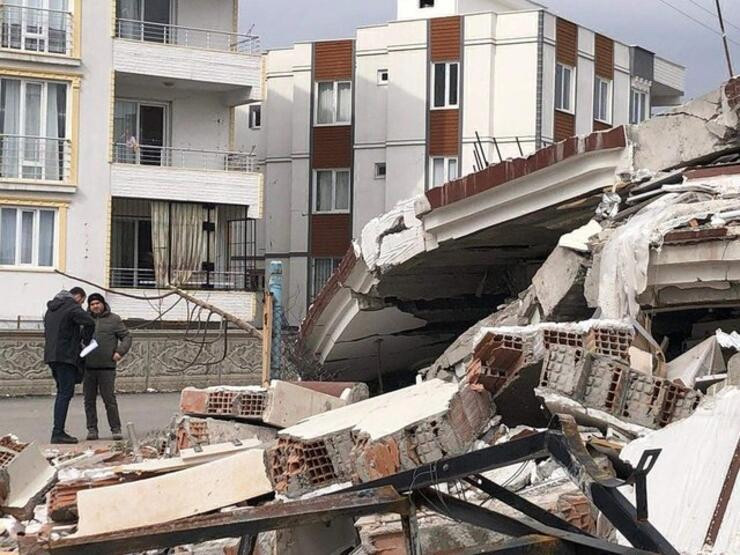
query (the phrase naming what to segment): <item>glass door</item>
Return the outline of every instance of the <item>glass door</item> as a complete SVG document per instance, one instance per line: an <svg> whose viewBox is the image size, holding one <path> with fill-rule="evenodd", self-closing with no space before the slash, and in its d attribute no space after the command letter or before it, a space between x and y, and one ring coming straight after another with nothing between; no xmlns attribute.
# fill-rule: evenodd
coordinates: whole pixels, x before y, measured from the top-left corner
<svg viewBox="0 0 740 555"><path fill-rule="evenodd" d="M117 100L115 105L114 128L115 142L114 149L116 162L149 165L168 165L170 161L166 151L168 140L168 106L164 104L150 103L128 100Z"/></svg>

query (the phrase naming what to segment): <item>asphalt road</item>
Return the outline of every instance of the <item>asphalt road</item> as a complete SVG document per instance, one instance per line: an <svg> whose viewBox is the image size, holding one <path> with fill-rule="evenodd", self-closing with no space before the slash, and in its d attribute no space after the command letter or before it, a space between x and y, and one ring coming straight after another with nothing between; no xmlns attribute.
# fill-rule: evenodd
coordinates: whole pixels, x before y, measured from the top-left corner
<svg viewBox="0 0 740 555"><path fill-rule="evenodd" d="M27 397L25 398L0 398L0 436L10 433L14 434L24 441L33 441L43 445L48 444L50 438L54 397ZM138 437L143 438L147 433L161 429L168 425L179 407L179 393L148 393L138 394L118 395L119 409L124 430L127 422L133 422ZM71 402L67 420L67 432L81 439L86 437L86 429L82 395L77 394ZM102 400L98 399L98 417L101 440L111 438Z"/></svg>

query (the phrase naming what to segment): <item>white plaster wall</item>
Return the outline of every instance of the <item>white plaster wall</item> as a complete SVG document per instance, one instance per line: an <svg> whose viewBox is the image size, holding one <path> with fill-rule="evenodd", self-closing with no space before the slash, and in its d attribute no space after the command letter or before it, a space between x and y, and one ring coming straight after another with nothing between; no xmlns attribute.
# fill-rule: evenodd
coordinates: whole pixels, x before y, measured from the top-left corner
<svg viewBox="0 0 740 555"><path fill-rule="evenodd" d="M253 321L256 315L257 293L240 291L218 292L191 291L190 294L246 321ZM126 319L135 319L152 320L158 316L160 311L166 311L177 302L177 297L169 297L162 300L140 301L112 294L105 294L112 311ZM187 304L180 302L161 319L165 321L187 321ZM126 292L140 296L155 297L163 293L161 291L151 290L131 290ZM214 315L212 321L220 321L220 318Z"/></svg>
<svg viewBox="0 0 740 555"><path fill-rule="evenodd" d="M576 97L576 135L592 133L593 127L594 78L595 68L595 34L591 31L582 27L578 27L578 63L576 79L577 84Z"/></svg>
<svg viewBox="0 0 740 555"><path fill-rule="evenodd" d="M615 70L614 74L613 91L614 104L613 109L613 125L629 124L629 115L630 97L631 83L630 74L626 72Z"/></svg>
<svg viewBox="0 0 740 555"><path fill-rule="evenodd" d="M311 68L312 48L311 44L300 44L295 46L292 70L293 74L292 117L292 138L291 151L294 156L308 155L310 151L310 137L312 121L311 105L313 88Z"/></svg>
<svg viewBox="0 0 740 555"><path fill-rule="evenodd" d="M69 273L100 284L104 284L107 247L108 202L110 194L107 152L112 64L110 27L99 23L111 21L111 1L85 3L82 21L82 81L80 91L79 187L75 193L34 194L23 191L1 191L0 196L18 195L28 198L70 201L68 215L66 268ZM79 283L48 271L28 271L0 270L0 282L5 293L0 304L0 320L14 320L19 316L25 319L40 320L46 309L45 303L63 288L71 288Z"/></svg>
<svg viewBox="0 0 740 555"><path fill-rule="evenodd" d="M201 171L123 164L113 164L111 173L112 195L118 197L171 200L177 201L210 202L221 204L250 205L250 217L258 218L262 217L262 175L258 173L215 171Z"/></svg>
<svg viewBox="0 0 740 555"><path fill-rule="evenodd" d="M252 98L260 98L261 76L260 56L228 52L198 49L181 46L146 43L121 39L114 39L114 66L117 71L134 74L211 83L218 83L243 87L252 87Z"/></svg>
<svg viewBox="0 0 740 555"><path fill-rule="evenodd" d="M556 57L556 47L547 41L543 46L542 107L541 122L542 120L542 139L546 142L554 142L555 95L555 79Z"/></svg>
<svg viewBox="0 0 740 555"><path fill-rule="evenodd" d="M266 153L266 142L263 130L266 129L263 124L262 128L258 129L251 129L249 126L249 105L235 107L235 126L234 149L241 152L254 152L257 160L260 165L264 164Z"/></svg>
<svg viewBox="0 0 740 555"><path fill-rule="evenodd" d="M656 82L666 85L678 91L685 91L685 68L677 64L656 56L654 62L654 78Z"/></svg>
<svg viewBox="0 0 740 555"><path fill-rule="evenodd" d="M424 192L424 180L426 165L426 145L399 146L395 146L387 148L387 173L385 206L383 212L390 210L401 200L406 200Z"/></svg>
<svg viewBox="0 0 740 555"><path fill-rule="evenodd" d="M388 26L367 28L358 30L356 47L355 88L355 139L356 145L362 145L384 143L387 136L387 103L390 84L378 85L378 71L382 69L389 70L389 57L387 51L387 40ZM389 74L389 80L393 80L399 76Z"/></svg>
<svg viewBox="0 0 740 555"><path fill-rule="evenodd" d="M311 180L310 163L308 157L293 160L291 173L292 180L290 194L290 213L286 214L290 225L290 253L308 252L308 228L310 211L309 206L309 193Z"/></svg>
<svg viewBox="0 0 740 555"><path fill-rule="evenodd" d="M291 194L292 180L291 161L286 162L268 162L266 169L265 182L265 195L264 199L265 213L266 242L265 246L266 254L275 253L290 253L291 221Z"/></svg>
<svg viewBox="0 0 740 555"><path fill-rule="evenodd" d="M419 0L397 0L397 19L401 20L408 19L416 19L442 17L452 15L456 13L457 5L457 0L436 0L434 8L419 8Z"/></svg>
<svg viewBox="0 0 740 555"><path fill-rule="evenodd" d="M270 51L267 57L267 78L266 82L267 90L266 99L263 109L263 125L266 130L264 135L266 143L266 157L269 165L271 159L284 159L290 157L292 150L293 94L292 55L292 50Z"/></svg>
<svg viewBox="0 0 740 555"><path fill-rule="evenodd" d="M214 30L233 32L233 20L234 0L208 0L206 3L201 0L177 0L176 13L176 17L177 25L199 29Z"/></svg>
<svg viewBox="0 0 740 555"><path fill-rule="evenodd" d="M353 220L353 237L359 237L363 228L370 220L386 211L386 191L387 183L386 179L375 179L375 163L386 162L386 148L365 148L355 150Z"/></svg>

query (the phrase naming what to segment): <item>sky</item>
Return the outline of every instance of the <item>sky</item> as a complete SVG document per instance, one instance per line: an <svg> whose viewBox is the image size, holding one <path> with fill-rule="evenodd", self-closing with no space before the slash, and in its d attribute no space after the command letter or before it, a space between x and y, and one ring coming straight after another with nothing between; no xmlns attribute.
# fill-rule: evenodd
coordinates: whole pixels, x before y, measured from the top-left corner
<svg viewBox="0 0 740 555"><path fill-rule="evenodd" d="M637 44L687 68L687 98L694 98L717 87L730 76L715 15L715 0L538 0L552 12L627 44ZM360 26L387 22L395 18L395 0L240 0L241 18L241 29L244 33L253 26L253 32L260 35L264 49L285 47L300 41L353 37L355 29ZM736 74L740 72L740 0L721 0L728 34ZM715 30L717 34L690 19L690 17Z"/></svg>

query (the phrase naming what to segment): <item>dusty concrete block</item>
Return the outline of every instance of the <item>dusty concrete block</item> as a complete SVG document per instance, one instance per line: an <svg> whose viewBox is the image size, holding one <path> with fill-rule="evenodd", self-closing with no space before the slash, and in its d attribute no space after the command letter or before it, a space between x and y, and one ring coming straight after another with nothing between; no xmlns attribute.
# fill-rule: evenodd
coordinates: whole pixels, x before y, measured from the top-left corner
<svg viewBox="0 0 740 555"><path fill-rule="evenodd" d="M570 249L560 247L556 247L532 279L532 283L535 289L535 293L542 309L543 319L547 321L580 320L588 316L589 311L583 293L583 287L587 269L586 258Z"/></svg>
<svg viewBox="0 0 740 555"><path fill-rule="evenodd" d="M308 417L345 406L347 402L341 398L286 382L274 381L268 390L264 409L262 417L262 421L266 424L281 428L289 427Z"/></svg>
<svg viewBox="0 0 740 555"><path fill-rule="evenodd" d="M11 515L20 520L27 520L33 513L33 508L42 500L44 495L52 485L56 477L56 469L49 464L39 448L34 444L29 444L17 452L5 447L0 447L0 461L4 460L1 467L7 474L7 492L5 500L0 508L0 512Z"/></svg>

